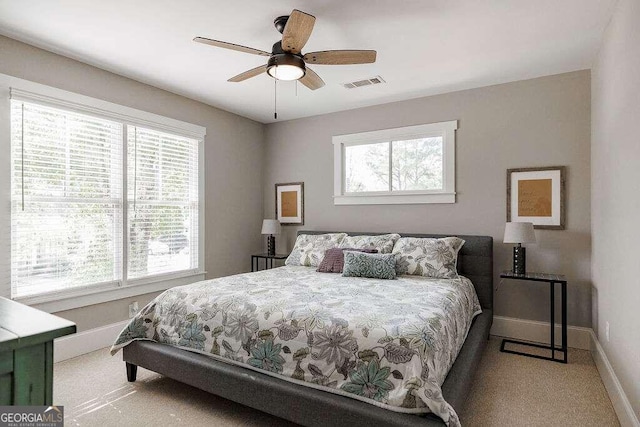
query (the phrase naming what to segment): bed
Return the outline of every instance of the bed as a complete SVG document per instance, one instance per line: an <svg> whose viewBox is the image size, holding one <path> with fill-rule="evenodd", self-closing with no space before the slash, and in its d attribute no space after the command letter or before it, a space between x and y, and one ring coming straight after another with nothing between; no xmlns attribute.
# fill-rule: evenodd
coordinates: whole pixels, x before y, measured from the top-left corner
<svg viewBox="0 0 640 427"><path fill-rule="evenodd" d="M122 348L129 381L135 381L136 367L140 366L228 399L303 425L361 425L434 426L446 423L455 426L487 340L492 321L493 288L492 259L492 238L484 236L458 236L466 241L458 255L458 271L462 277L456 280L437 280L405 276L393 281L343 278L337 274L317 273L309 267L290 267L206 281L168 291L160 300L145 307L120 336L113 350ZM433 340L432 335L408 335L413 312L447 332L432 344L438 351L433 361L420 351L420 340ZM428 318L429 311L448 304L467 315ZM375 316L365 316L382 309L388 310L384 324L376 324ZM197 305L196 313L184 309L183 299ZM403 237L446 237L426 234L402 234ZM206 320L223 317L224 328ZM172 332L173 323L182 322L179 335ZM325 234L321 231L299 231L298 234ZM212 305L197 303L203 299L217 302ZM312 310L313 314L301 313L306 309ZM347 233L353 235L383 233ZM231 306L237 310L224 311ZM326 297L341 294L340 298Z"/></svg>

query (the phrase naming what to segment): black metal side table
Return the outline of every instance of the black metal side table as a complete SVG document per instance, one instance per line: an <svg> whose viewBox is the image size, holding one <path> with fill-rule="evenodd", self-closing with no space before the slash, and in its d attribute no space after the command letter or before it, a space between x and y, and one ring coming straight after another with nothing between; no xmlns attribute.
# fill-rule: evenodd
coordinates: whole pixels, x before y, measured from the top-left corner
<svg viewBox="0 0 640 427"><path fill-rule="evenodd" d="M523 275L516 274L511 271L504 271L500 274L500 278L530 281L545 282L549 283L550 289L550 344L548 345L520 341L509 339L503 339L501 346L501 352L516 354L531 357L563 363L567 364L567 282L565 276L561 275L542 273L527 273ZM555 284L561 284L561 319L562 325L561 329L562 339L562 344L560 348L555 345ZM552 351L550 357L526 353L513 350L505 349L507 343L515 344L545 349ZM563 354L561 359L556 358L556 351Z"/></svg>
<svg viewBox="0 0 640 427"><path fill-rule="evenodd" d="M267 253L261 253L259 254L253 254L251 257L251 270L252 272L260 270L259 265L259 260L264 258L264 263L265 269L269 269L273 268L273 264L274 260L283 260L287 258L290 254L280 254L270 255Z"/></svg>

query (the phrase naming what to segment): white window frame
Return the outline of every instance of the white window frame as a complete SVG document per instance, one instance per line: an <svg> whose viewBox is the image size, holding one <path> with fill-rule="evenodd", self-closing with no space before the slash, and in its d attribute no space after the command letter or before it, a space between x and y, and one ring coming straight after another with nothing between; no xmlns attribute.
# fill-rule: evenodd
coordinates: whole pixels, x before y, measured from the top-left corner
<svg viewBox="0 0 640 427"><path fill-rule="evenodd" d="M194 269L145 277L129 281L123 271L123 280L78 288L47 294L16 298L19 302L27 304L49 312L55 312L165 290L171 287L183 285L204 279L205 218L204 205L205 184L204 175L204 143L207 129L201 126L147 112L6 75L0 73L0 152L11 153L11 140L10 99L16 99L118 121L124 126L123 133L124 154L126 154L126 125L132 125L174 134L199 140L199 191L198 268ZM0 156L0 230L0 240L7 242L11 241L11 156ZM0 245L0 296L11 298L11 245ZM123 220L124 242L128 237L126 215ZM123 203L126 203L127 187L124 173L123 192ZM123 262L127 262L126 255L128 245L124 244L125 253ZM123 170L126 171L126 155L123 161Z"/></svg>
<svg viewBox="0 0 640 427"><path fill-rule="evenodd" d="M350 134L333 136L334 156L334 205L398 204L455 203L455 132L458 127L457 120L450 121ZM351 193L345 192L345 147L352 146L424 138L430 137L443 137L443 189L426 191L384 191Z"/></svg>

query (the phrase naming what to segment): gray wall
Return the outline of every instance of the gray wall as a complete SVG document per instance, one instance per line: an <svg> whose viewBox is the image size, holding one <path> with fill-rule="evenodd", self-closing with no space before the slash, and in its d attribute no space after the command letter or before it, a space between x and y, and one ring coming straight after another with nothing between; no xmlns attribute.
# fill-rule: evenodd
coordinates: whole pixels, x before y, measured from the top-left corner
<svg viewBox="0 0 640 427"><path fill-rule="evenodd" d="M262 188L260 178L262 174L264 129L262 124L183 97L5 37L0 36L0 72L17 77L203 126L207 128L205 147L205 243L205 267L209 278L247 271L249 267L250 254L261 247ZM62 312L58 314L76 322L81 330L116 322L128 318L128 303L135 299L141 306L149 301L155 294L148 295Z"/></svg>
<svg viewBox="0 0 640 427"><path fill-rule="evenodd" d="M305 228L316 229L480 234L493 236L495 240L495 273L510 267L512 246L501 243L506 217L506 169L518 167L567 165L567 227L566 231L536 230L538 244L529 245L527 263L530 270L567 274L569 282L569 324L583 326L591 326L590 228L590 71L580 71L571 73L423 98L267 125L264 177L264 217L274 217L274 184L280 182L305 181ZM459 120L456 145L457 187L457 204L351 206L333 206L333 161L332 136L342 134L451 120ZM495 296L497 315L548 321L548 286L524 282L506 281L499 286ZM280 237L280 250L292 247L296 228L283 226L286 234Z"/></svg>
<svg viewBox="0 0 640 427"><path fill-rule="evenodd" d="M592 269L594 289L594 313L593 326L608 358L638 418L640 418L640 263L638 259L640 196L638 189L640 177L640 3L636 0L620 0L607 30L593 71L592 92L592 232L593 236ZM605 322L610 324L610 340L606 339Z"/></svg>

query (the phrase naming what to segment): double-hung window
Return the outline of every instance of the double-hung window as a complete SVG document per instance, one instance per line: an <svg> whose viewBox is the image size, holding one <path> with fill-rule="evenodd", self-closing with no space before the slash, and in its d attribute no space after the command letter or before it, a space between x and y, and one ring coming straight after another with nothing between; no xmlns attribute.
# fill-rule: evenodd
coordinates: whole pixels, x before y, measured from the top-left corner
<svg viewBox="0 0 640 427"><path fill-rule="evenodd" d="M11 266L12 296L19 297L97 284L116 283L122 276L122 126L112 121L25 102L11 101L12 161Z"/></svg>
<svg viewBox="0 0 640 427"><path fill-rule="evenodd" d="M424 203L455 203L455 131L457 127L457 121L445 122L337 136L333 137L334 151L334 203L338 205L349 204L401 204Z"/></svg>
<svg viewBox="0 0 640 427"><path fill-rule="evenodd" d="M131 120L128 116L97 112L92 108L70 107L68 103L44 102L14 95L11 104L11 294L15 299L43 301L149 283L158 280L202 273L200 158L202 138L171 129L167 130L148 122Z"/></svg>
<svg viewBox="0 0 640 427"><path fill-rule="evenodd" d="M198 269L198 218L199 209L198 186L198 143L192 139L155 131L134 126L127 126L128 188L128 229L129 233L128 278L138 278L181 270Z"/></svg>

